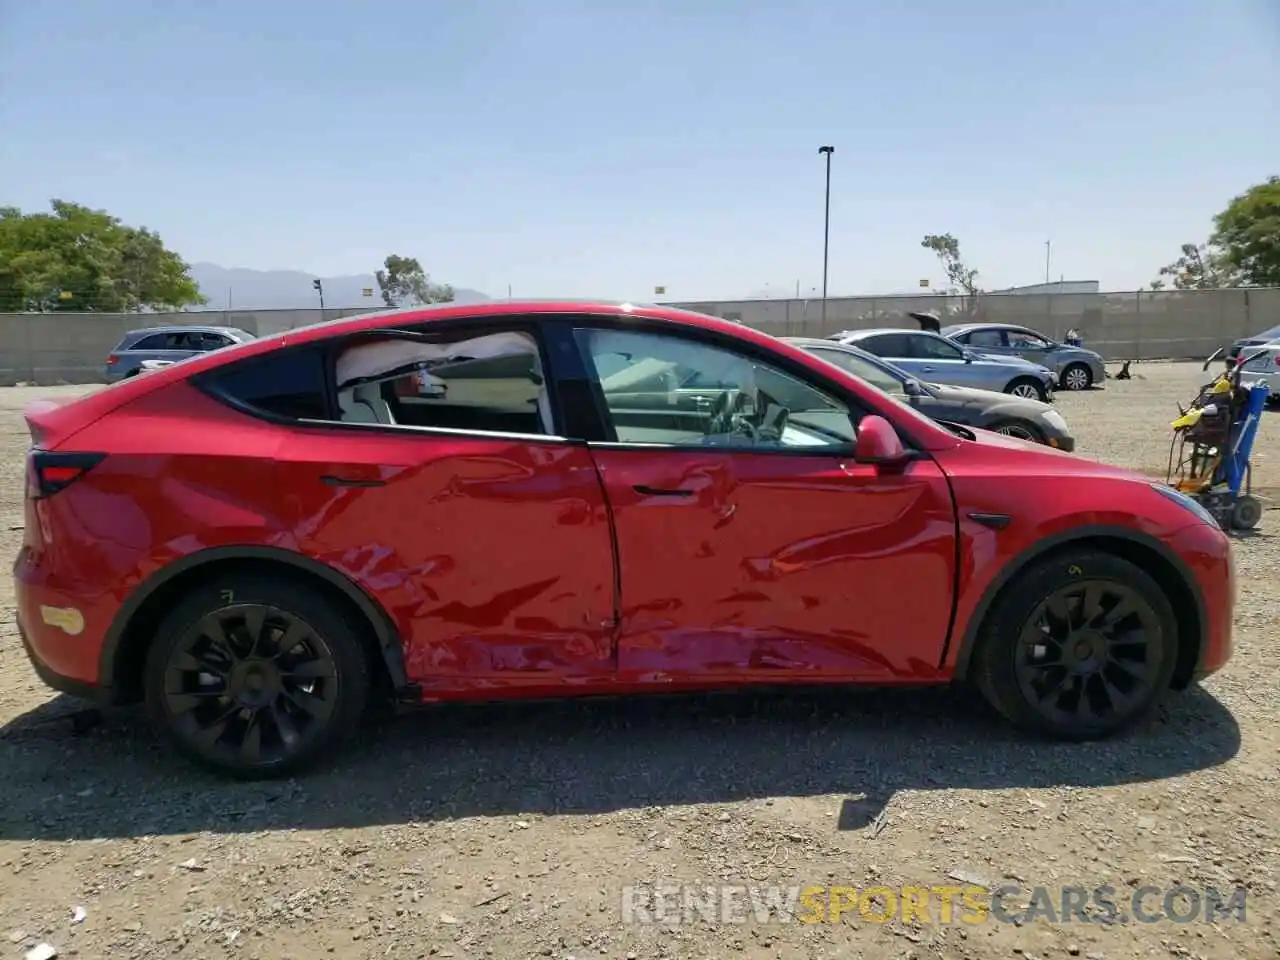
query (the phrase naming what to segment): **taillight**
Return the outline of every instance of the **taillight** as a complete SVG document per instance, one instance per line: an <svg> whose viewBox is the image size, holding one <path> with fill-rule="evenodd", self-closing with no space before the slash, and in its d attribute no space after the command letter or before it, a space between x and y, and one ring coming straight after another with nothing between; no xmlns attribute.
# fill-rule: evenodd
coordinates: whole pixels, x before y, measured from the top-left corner
<svg viewBox="0 0 1280 960"><path fill-rule="evenodd" d="M105 455L100 453L56 452L33 450L29 454L27 468L27 480L28 496L33 499L47 498L62 490L82 477L104 459Z"/></svg>
<svg viewBox="0 0 1280 960"><path fill-rule="evenodd" d="M118 363L119 359L115 354L110 354L106 359L106 365L110 366Z"/></svg>
<svg viewBox="0 0 1280 960"><path fill-rule="evenodd" d="M1280 352L1273 357L1274 362L1276 366L1280 366Z"/></svg>

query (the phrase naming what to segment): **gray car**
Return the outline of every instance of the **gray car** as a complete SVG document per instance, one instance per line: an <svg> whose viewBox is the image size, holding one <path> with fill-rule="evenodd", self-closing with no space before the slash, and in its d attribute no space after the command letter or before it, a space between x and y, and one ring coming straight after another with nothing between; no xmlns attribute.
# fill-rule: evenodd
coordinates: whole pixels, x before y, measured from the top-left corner
<svg viewBox="0 0 1280 960"><path fill-rule="evenodd" d="M1280 339L1280 326L1275 326L1249 337L1239 339L1233 342L1226 353L1229 367L1242 352L1253 352L1257 348L1271 343Z"/></svg>
<svg viewBox="0 0 1280 960"><path fill-rule="evenodd" d="M1052 400L1056 376L1048 369L1013 356L1003 357L986 357L936 333L898 329L872 329L837 333L827 339L852 344L867 352L890 361L913 377L924 381L989 390L1047 402Z"/></svg>
<svg viewBox="0 0 1280 960"><path fill-rule="evenodd" d="M865 352L850 344L819 339L783 337L783 341L798 347L852 374L934 420L990 430L994 432L1047 445L1068 452L1074 451L1075 441L1066 421L1051 405L1034 400L991 391L922 382L885 360Z"/></svg>
<svg viewBox="0 0 1280 960"><path fill-rule="evenodd" d="M106 361L105 372L107 382L112 383L139 374L143 361L156 360L176 362L201 353L253 340L256 336L241 329L223 326L167 325L129 331L110 353Z"/></svg>
<svg viewBox="0 0 1280 960"><path fill-rule="evenodd" d="M1075 391L1103 385L1105 381L1105 368L1103 358L1093 351L1052 340L1032 329L1016 325L997 323L971 323L945 326L940 333L964 346L984 354L1018 357L1053 370L1061 388Z"/></svg>

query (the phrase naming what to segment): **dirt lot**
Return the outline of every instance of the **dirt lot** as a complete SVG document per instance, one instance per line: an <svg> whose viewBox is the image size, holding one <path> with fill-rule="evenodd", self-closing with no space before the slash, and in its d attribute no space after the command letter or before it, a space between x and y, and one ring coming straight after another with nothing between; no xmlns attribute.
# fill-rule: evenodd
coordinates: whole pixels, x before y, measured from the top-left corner
<svg viewBox="0 0 1280 960"><path fill-rule="evenodd" d="M1280 511L1236 547L1242 578L1235 660L1202 688L1172 699L1149 726L1123 739L1091 746L1044 745L1018 738L952 693L768 695L429 710L399 718L322 773L288 782L244 787L211 780L163 754L133 712L78 734L68 718L78 705L41 687L19 648L9 581L0 584L0 960L47 941L64 957L412 958L417 957L788 957L996 958L1275 957L1280 954L1276 904L1280 865L1277 707L1280 703ZM663 925L623 922L623 885L661 882L750 886L1008 884L1023 891L1004 902L1015 916L1037 887L1113 885L1122 914L1137 887L1247 888L1246 920L1140 923L873 923L852 910L838 923L763 922L735 911ZM1202 376L1195 366L1150 364L1133 380L1059 402L1088 456L1163 473L1171 417ZM20 540L20 467L27 437L17 410L34 396L68 391L0 389L0 553L10 557ZM1256 461L1257 482L1280 497L1280 414L1266 419ZM1147 917L1163 911L1163 891L1143 896Z"/></svg>

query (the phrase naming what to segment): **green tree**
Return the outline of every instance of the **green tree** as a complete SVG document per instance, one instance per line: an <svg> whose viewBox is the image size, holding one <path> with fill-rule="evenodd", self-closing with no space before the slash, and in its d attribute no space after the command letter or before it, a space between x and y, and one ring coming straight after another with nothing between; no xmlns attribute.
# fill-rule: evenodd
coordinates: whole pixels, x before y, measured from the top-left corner
<svg viewBox="0 0 1280 960"><path fill-rule="evenodd" d="M1251 286L1280 286L1280 176L1271 176L1264 182L1251 187L1232 199L1226 208L1215 217L1210 244L1219 251L1222 264L1237 277L1240 284Z"/></svg>
<svg viewBox="0 0 1280 960"><path fill-rule="evenodd" d="M1209 289L1236 285L1236 279L1230 266L1225 260L1221 251L1213 245L1182 244L1180 256L1173 262L1161 268L1159 272L1160 277L1169 277L1174 288L1182 290L1199 289ZM1151 285L1156 290L1155 282L1164 287L1164 280L1157 280Z"/></svg>
<svg viewBox="0 0 1280 960"><path fill-rule="evenodd" d="M411 306L453 301L454 289L448 284L433 284L417 259L391 254L386 257L383 269L377 271L375 275L382 299L388 307Z"/></svg>
<svg viewBox="0 0 1280 960"><path fill-rule="evenodd" d="M950 289L963 295L963 312L970 313L976 311L978 299L981 291L977 281L978 271L968 267L961 256L959 241L950 233L939 235L925 235L920 246L933 252L942 264Z"/></svg>
<svg viewBox="0 0 1280 960"><path fill-rule="evenodd" d="M132 228L104 211L57 199L51 201L51 213L25 213L14 207L0 208L0 311L33 311L124 312L175 309L207 302L189 274L189 266L177 254L165 248L159 235L145 228Z"/></svg>

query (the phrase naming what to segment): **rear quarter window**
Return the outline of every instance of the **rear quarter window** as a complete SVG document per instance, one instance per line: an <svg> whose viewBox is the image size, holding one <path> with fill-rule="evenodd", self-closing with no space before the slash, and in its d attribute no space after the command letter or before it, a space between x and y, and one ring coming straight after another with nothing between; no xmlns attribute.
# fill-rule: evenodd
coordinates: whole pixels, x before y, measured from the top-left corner
<svg viewBox="0 0 1280 960"><path fill-rule="evenodd" d="M201 386L222 399L260 413L292 419L332 419L327 396L326 359L322 349L309 345L279 351L232 364L204 375L201 379Z"/></svg>

